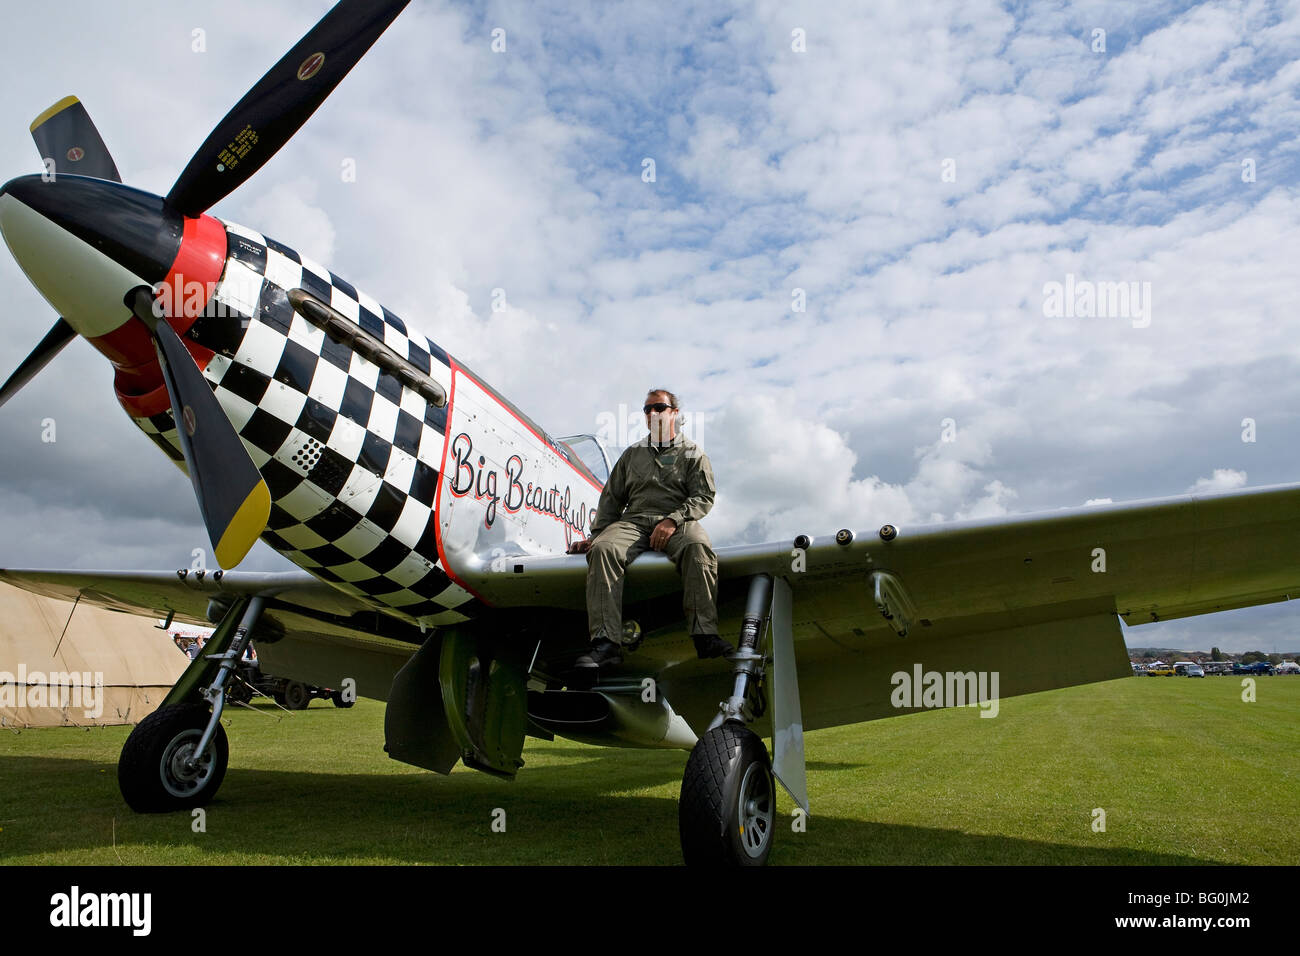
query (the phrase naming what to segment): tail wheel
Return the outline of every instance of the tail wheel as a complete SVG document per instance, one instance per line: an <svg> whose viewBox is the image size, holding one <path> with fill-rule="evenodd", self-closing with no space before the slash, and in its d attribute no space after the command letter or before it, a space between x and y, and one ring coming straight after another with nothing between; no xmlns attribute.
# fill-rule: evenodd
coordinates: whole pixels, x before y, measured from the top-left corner
<svg viewBox="0 0 1300 956"><path fill-rule="evenodd" d="M188 809L206 804L220 787L228 765L228 743L224 729L220 724L204 753L190 765L211 714L206 704L183 704L161 708L148 716L135 727L123 748L118 765L119 788L128 805L137 812L149 813Z"/></svg>
<svg viewBox="0 0 1300 956"><path fill-rule="evenodd" d="M283 697L283 704L289 710L301 710L306 708L310 701L311 697L306 685L297 681L290 681L284 686Z"/></svg>
<svg viewBox="0 0 1300 956"><path fill-rule="evenodd" d="M705 734L695 746L686 765L679 804L679 828L684 859L688 865L717 865L762 866L771 852L775 821L775 785L767 751L761 739L745 727L729 722Z"/></svg>
<svg viewBox="0 0 1300 956"><path fill-rule="evenodd" d="M349 699L345 698L342 691L338 690L331 691L331 699L335 707L344 709L352 707L355 703L355 699Z"/></svg>

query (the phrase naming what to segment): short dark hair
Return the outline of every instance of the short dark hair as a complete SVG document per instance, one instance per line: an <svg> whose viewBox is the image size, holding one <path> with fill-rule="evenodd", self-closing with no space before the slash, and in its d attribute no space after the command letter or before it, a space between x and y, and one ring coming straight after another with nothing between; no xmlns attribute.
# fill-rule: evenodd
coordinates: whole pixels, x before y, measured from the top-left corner
<svg viewBox="0 0 1300 956"><path fill-rule="evenodd" d="M670 406L674 408L679 408L678 400L675 394L663 388L653 388L647 391L647 397L652 394L661 393L667 395Z"/></svg>

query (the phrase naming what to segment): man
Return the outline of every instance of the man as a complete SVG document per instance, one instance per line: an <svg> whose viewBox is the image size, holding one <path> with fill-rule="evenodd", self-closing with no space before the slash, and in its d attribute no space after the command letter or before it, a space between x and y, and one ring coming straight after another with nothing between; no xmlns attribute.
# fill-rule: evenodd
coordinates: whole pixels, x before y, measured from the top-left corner
<svg viewBox="0 0 1300 956"><path fill-rule="evenodd" d="M587 596L591 650L574 662L577 669L590 672L622 662L622 590L626 565L647 549L663 552L673 561L683 579L683 607L699 658L718 657L732 652L732 646L717 636L717 561L708 536L699 522L713 506L716 490L710 460L697 445L677 432L679 409L675 394L658 388L649 392L643 409L649 433L646 438L624 450L603 489L588 539L572 543L569 553L588 554Z"/></svg>

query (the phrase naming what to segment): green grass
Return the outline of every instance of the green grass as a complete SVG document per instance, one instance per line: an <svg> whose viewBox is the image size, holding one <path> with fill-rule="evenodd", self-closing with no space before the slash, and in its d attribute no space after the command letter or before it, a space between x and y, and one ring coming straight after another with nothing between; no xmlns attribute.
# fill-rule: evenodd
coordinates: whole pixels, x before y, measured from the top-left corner
<svg viewBox="0 0 1300 956"><path fill-rule="evenodd" d="M1257 702L1242 703L1240 678L1131 678L1002 701L998 718L981 718L975 708L932 712L809 733L806 742L812 812L805 834L780 825L772 862L788 864L1199 864L1296 864L1300 854L1300 677L1259 678ZM125 807L116 788L116 760L130 727L0 731L0 861L11 864L604 863L678 864L677 801L685 752L601 749L564 741L528 741L523 772L511 783L462 769L445 778L391 761L382 751L383 705L364 700L347 712L319 702L293 716L235 710L227 724L233 754L226 781L206 813L206 833L193 833L189 813L138 816ZM1094 807L1106 810L1106 832L1092 831ZM492 832L493 809L505 809L506 832ZM782 792L779 810L787 822L794 803Z"/></svg>

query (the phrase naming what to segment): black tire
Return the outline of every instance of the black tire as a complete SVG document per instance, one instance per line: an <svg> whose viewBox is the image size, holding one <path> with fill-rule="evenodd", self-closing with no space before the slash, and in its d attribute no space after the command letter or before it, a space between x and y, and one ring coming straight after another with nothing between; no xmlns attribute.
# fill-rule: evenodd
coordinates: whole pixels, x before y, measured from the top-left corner
<svg viewBox="0 0 1300 956"><path fill-rule="evenodd" d="M355 703L355 699L349 700L344 698L342 691L336 690L331 691L331 699L335 707L343 709L352 707Z"/></svg>
<svg viewBox="0 0 1300 956"><path fill-rule="evenodd" d="M775 785L767 751L761 739L748 729L730 721L702 736L692 751L684 773L679 806L679 831L684 860L689 865L720 866L764 866L770 854L775 830Z"/></svg>
<svg viewBox="0 0 1300 956"><path fill-rule="evenodd" d="M306 685L297 681L287 681L284 687L283 694L283 706L287 709L292 711L301 710L307 708L311 699L311 695Z"/></svg>
<svg viewBox="0 0 1300 956"><path fill-rule="evenodd" d="M251 688L246 684L233 678L227 690L227 696L229 700L239 703L250 703L253 695Z"/></svg>
<svg viewBox="0 0 1300 956"><path fill-rule="evenodd" d="M182 763L199 741L210 717L209 705L195 703L164 707L149 715L134 728L122 750L118 766L119 789L128 805L138 813L156 813L195 808L207 804L221 785L227 768L229 748L224 728L219 724L197 772L188 772Z"/></svg>

